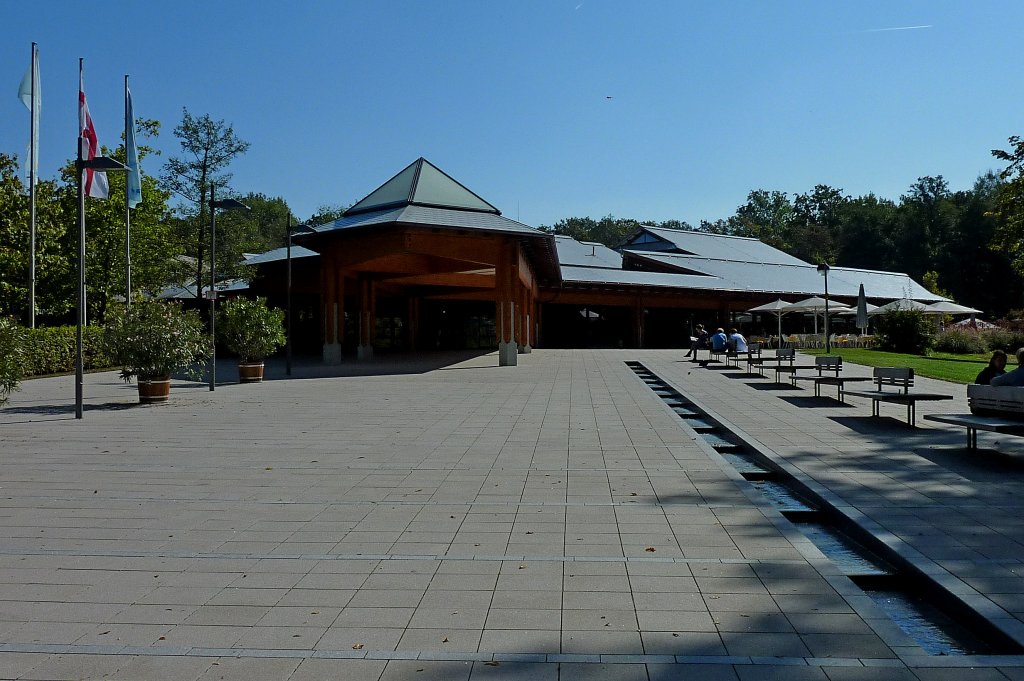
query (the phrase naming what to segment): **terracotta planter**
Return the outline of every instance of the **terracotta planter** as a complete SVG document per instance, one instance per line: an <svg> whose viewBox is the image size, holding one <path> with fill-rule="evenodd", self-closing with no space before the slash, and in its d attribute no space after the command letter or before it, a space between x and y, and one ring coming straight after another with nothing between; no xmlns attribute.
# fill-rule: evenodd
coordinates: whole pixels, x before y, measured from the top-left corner
<svg viewBox="0 0 1024 681"><path fill-rule="evenodd" d="M239 379L241 383L249 383L260 382L263 380L264 368L264 362L239 363L238 367L239 373Z"/></svg>
<svg viewBox="0 0 1024 681"><path fill-rule="evenodd" d="M169 376L161 376L163 377L147 378L139 377L137 382L139 394L139 401L144 404L168 401L169 396L170 384L170 380Z"/></svg>

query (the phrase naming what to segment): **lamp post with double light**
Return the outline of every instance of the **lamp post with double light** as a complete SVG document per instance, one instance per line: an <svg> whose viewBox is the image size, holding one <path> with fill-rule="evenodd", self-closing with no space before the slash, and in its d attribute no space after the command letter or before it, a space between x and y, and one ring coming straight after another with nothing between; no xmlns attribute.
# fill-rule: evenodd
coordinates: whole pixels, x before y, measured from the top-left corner
<svg viewBox="0 0 1024 681"><path fill-rule="evenodd" d="M216 268L215 264L216 250L216 209L229 210L249 210L248 206L238 200L230 198L220 200L216 200L215 196L216 186L211 184L211 197L209 203L211 218L210 284L208 294L210 302L210 332L211 348L209 374L209 391L215 391L216 375L215 319L216 311Z"/></svg>
<svg viewBox="0 0 1024 681"><path fill-rule="evenodd" d="M823 262L817 266L817 271L824 276L824 294L825 306L824 329L826 354L831 352L829 324L829 305L828 282L828 274L830 267L827 263Z"/></svg>
<svg viewBox="0 0 1024 681"><path fill-rule="evenodd" d="M76 164L78 209L77 214L79 232L78 239L78 276L76 341L75 418L83 419L83 365L84 359L83 336L83 328L85 321L85 260L86 248L84 174L88 170L107 172L123 172L128 170L127 166L113 159L103 156L86 159L82 157L81 143L79 149Z"/></svg>

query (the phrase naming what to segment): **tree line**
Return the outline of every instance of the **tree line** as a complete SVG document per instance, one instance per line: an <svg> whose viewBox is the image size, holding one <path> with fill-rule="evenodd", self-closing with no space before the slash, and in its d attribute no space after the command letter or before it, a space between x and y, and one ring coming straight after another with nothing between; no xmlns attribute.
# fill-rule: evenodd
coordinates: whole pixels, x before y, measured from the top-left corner
<svg viewBox="0 0 1024 681"><path fill-rule="evenodd" d="M196 285L196 297L202 297L203 287L208 285L210 236L209 199L215 187L217 199L233 197L248 205L250 211L225 211L217 216L217 279L247 275L242 263L243 253L259 253L285 244L287 223L299 224L284 198L253 192L239 194L231 188L230 164L248 149L249 143L239 138L229 124L206 115L194 116L186 108L174 134L181 146L180 154L167 160L155 175L145 171L156 164L158 153L151 145L160 133L159 121L141 119L135 120L142 170L143 202L131 211L130 234L133 290L153 296L172 285ZM36 301L38 321L45 326L73 322L78 261L77 196L75 160L68 158L56 178L39 180L36 189ZM109 302L126 294L125 239L125 174L109 173L110 194L107 200L86 199L86 240L87 320L102 323ZM14 317L24 323L28 321L30 255L29 196L15 156L0 153L0 316ZM343 208L324 205L308 221L318 223L338 218ZM103 154L125 162L124 140L115 148L104 147Z"/></svg>
<svg viewBox="0 0 1024 681"><path fill-rule="evenodd" d="M1012 136L1009 150L994 150L992 155L1008 164L1004 171L983 173L969 190L952 190L942 176L919 177L897 201L870 194L856 197L845 194L842 189L820 184L808 192L791 195L783 191L760 189L751 191L732 216L694 226L678 220L651 222L607 216L598 220L587 217L571 217L539 229L617 248L642 226L703 231L716 234L752 237L810 263L826 263L839 266L906 273L934 292L980 309L993 318L1024 317L1024 144L1024 140Z"/></svg>
<svg viewBox="0 0 1024 681"><path fill-rule="evenodd" d="M570 217L539 229L617 247L643 226L706 231L710 233L753 237L811 263L904 272L934 291L980 309L993 318L1024 315L1024 140L1011 136L1009 149L991 152L1007 165L1002 172L981 174L970 189L953 191L942 176L921 177L896 201L870 194L854 197L826 184L792 196L780 190L753 189L732 216L694 226L682 221L642 222L637 219ZM195 285L198 298L209 281L209 198L214 190L218 199L232 197L243 201L251 210L218 213L217 272L222 278L247 276L242 254L261 252L284 245L286 225L300 223L283 198L252 191L241 195L231 188L230 164L249 148L228 123L183 111L181 123L172 132L182 147L179 154L167 160L156 175L145 172L159 154L149 145L161 133L159 121L136 120L142 169L143 202L131 213L132 279L134 289L153 296L169 285ZM44 325L73 321L77 264L76 183L74 160L69 158L56 178L40 180L36 191L37 316ZM102 322L109 302L125 294L125 175L111 172L109 200L86 200L87 319ZM0 315L27 321L29 277L29 200L16 157L0 153ZM340 217L343 206L322 206L304 221L317 225ZM124 141L117 148L103 150L106 155L124 161Z"/></svg>

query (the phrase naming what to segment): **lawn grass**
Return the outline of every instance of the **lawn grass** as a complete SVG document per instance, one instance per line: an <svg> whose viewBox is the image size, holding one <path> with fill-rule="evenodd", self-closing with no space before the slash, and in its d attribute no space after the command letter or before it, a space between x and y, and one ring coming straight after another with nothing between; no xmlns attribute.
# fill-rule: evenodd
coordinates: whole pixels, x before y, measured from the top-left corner
<svg viewBox="0 0 1024 681"><path fill-rule="evenodd" d="M833 348L831 354L843 357L844 361L874 367L910 367L918 375L963 384L972 383L979 372L987 365L990 355L960 355L936 352L928 356L915 355L860 348ZM804 349L800 351L810 354L825 354L824 349Z"/></svg>

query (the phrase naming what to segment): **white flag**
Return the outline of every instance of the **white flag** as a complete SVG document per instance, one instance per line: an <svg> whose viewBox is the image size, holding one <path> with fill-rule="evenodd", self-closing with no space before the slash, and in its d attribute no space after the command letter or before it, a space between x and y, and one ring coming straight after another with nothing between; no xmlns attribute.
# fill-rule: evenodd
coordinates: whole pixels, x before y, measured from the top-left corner
<svg viewBox="0 0 1024 681"><path fill-rule="evenodd" d="M38 124L41 107L41 93L38 58L38 48L33 44L31 63L20 84L18 92L18 97L30 112L31 118L31 132L28 152L26 156L28 160L26 171L26 179L29 186L38 182Z"/></svg>

